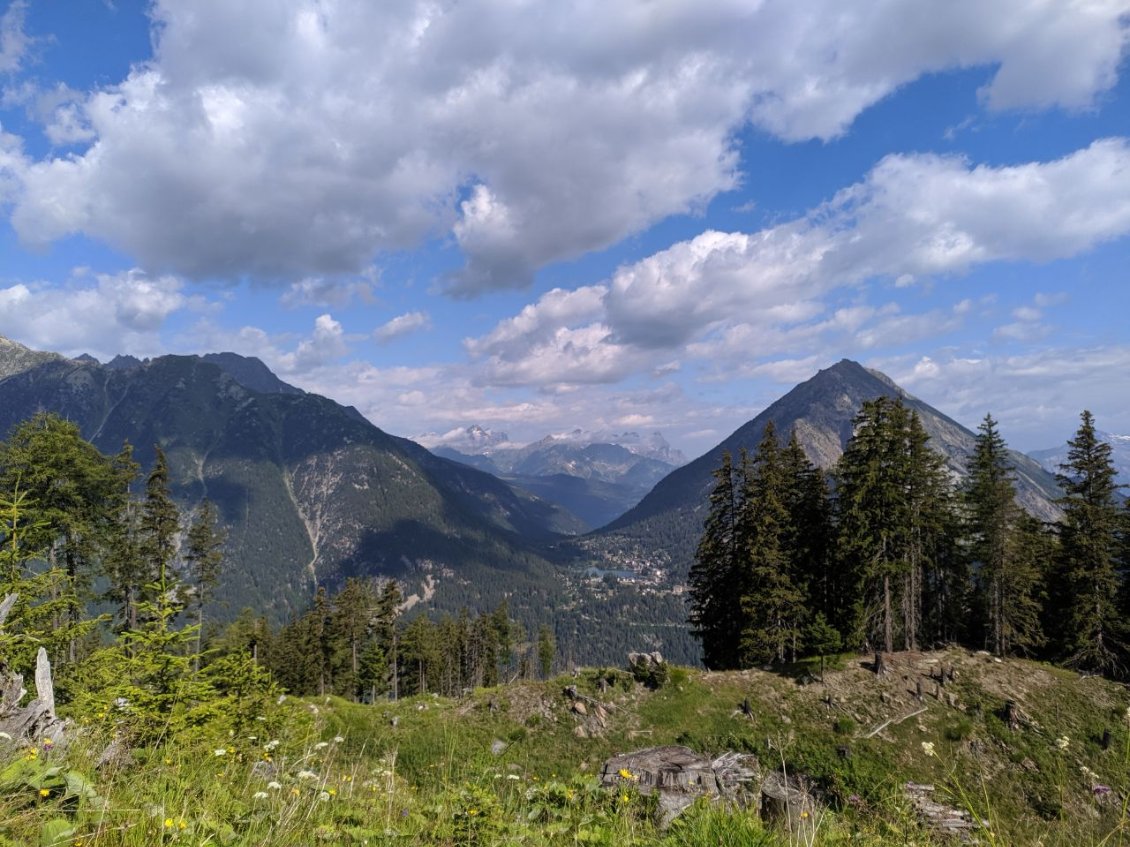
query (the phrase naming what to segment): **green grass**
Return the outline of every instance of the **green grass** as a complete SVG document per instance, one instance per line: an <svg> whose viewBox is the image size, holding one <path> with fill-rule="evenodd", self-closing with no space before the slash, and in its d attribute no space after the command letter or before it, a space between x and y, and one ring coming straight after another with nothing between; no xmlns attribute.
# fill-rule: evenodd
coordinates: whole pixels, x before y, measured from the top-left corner
<svg viewBox="0 0 1130 847"><path fill-rule="evenodd" d="M969 661L951 687L959 706L927 698L927 711L872 733L884 720L914 711L903 676L877 683L849 661L822 684L802 684L793 677L755 672L711 674L676 668L667 685L651 693L616 676L602 693L597 673L476 692L461 701L421 696L367 707L336 699L288 700L247 721L254 729L232 735L220 721L151 749L135 750L132 763L96 771L94 764L117 726L113 714L92 716L65 752L0 745L0 846L127 847L158 845L577 845L830 845L929 844L901 790L907 780L936 784L936 798L990 820L993 828L978 835L984 845L1130 845L1125 799L1130 793L1130 740L1125 689L1024 663L1006 668ZM765 825L755 813L697 804L665 832L655 827L653 799L640 796L629 781L609 791L596 783L601 763L614 753L674 742L711 755L729 749L756 753L763 766L807 774L825 794L827 809L807 832L791 834ZM576 714L562 690L570 684L605 707L605 726ZM1030 723L1011 731L998 714L1002 693L1014 690ZM748 698L753 717L738 708Z"/></svg>

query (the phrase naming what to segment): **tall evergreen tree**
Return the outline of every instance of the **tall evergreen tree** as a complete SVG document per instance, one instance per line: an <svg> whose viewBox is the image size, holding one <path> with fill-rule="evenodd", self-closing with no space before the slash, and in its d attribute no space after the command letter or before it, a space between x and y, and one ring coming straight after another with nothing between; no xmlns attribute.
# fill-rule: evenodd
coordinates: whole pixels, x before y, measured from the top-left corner
<svg viewBox="0 0 1130 847"><path fill-rule="evenodd" d="M743 462L743 493L736 529L738 558L742 578L735 588L741 592L740 666L749 667L768 662L783 662L791 653L794 659L804 617L803 595L795 583L793 562L790 557L789 542L793 535L787 503L788 494L781 448L777 440L775 428L771 421L766 427L752 462Z"/></svg>
<svg viewBox="0 0 1130 847"><path fill-rule="evenodd" d="M58 569L55 579L57 595L69 599L58 607L56 627L76 626L84 616L93 578L98 575L111 538L113 509L127 493L118 485L114 464L83 438L77 425L53 414L40 413L14 428L6 444L0 445L0 492L23 493L31 522L24 542L44 553L49 569ZM66 653L52 658L75 660L76 640L71 638Z"/></svg>
<svg viewBox="0 0 1130 847"><path fill-rule="evenodd" d="M738 575L735 528L739 503L731 454L725 451L720 467L714 471L715 486L710 495L708 512L694 562L689 572L690 621L694 634L702 641L704 665L712 669L732 668L737 666L741 625L740 592L736 590Z"/></svg>
<svg viewBox="0 0 1130 847"><path fill-rule="evenodd" d="M837 541L846 597L850 598L850 612L834 621L855 645L877 646L890 653L898 642L904 649L915 649L927 628L923 617L925 596L931 611L932 629L944 631L944 620L961 601L953 596L954 566L946 543L950 527L948 485L940 459L928 445L928 439L917 416L898 400L881 397L864 403L854 422L855 431L837 468Z"/></svg>
<svg viewBox="0 0 1130 847"><path fill-rule="evenodd" d="M1006 445L991 415L986 415L979 428L974 450L968 461L968 478L962 494L964 509L964 528L970 558L975 569L975 591L982 642L996 655L1008 655L1035 647L1042 641L1036 594L1039 583L1038 563L1030 554L1033 530L1016 501L1014 468L1007 456Z"/></svg>
<svg viewBox="0 0 1130 847"><path fill-rule="evenodd" d="M837 590L830 561L833 528L831 522L829 493L826 478L822 470L809 461L794 429L782 456L785 485L785 506L790 516L785 541L791 563L794 583L804 593L806 607L814 614L823 614L827 622L832 618Z"/></svg>
<svg viewBox="0 0 1130 847"><path fill-rule="evenodd" d="M1117 541L1120 517L1116 501L1115 471L1111 458L1111 446L1097 437L1091 412L1084 411L1075 437L1068 442L1068 454L1057 477L1066 495L1059 501L1065 514L1060 529L1059 579L1064 589L1063 599L1066 603L1062 616L1061 651L1068 664L1083 669L1116 674L1125 670L1125 634L1118 607L1119 575L1116 567Z"/></svg>
<svg viewBox="0 0 1130 847"><path fill-rule="evenodd" d="M202 637L205 607L212 597L212 593L219 580L223 561L223 546L226 535L218 525L218 514L213 503L207 497L201 503L186 534L184 558L192 584L192 603L196 608L197 642L197 654L200 654L200 641ZM199 668L199 655L196 661Z"/></svg>

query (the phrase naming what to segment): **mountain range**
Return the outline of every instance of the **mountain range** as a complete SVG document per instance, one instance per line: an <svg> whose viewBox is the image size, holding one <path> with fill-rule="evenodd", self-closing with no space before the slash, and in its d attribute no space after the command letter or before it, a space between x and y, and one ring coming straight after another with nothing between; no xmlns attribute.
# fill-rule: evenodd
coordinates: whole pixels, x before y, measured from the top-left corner
<svg viewBox="0 0 1130 847"><path fill-rule="evenodd" d="M625 649L660 649L675 661L695 661L698 649L687 631L684 585L701 529L712 475L724 451L754 450L769 420L784 434L795 430L809 458L824 469L834 465L851 436L854 418L865 400L895 395L917 412L956 483L963 476L974 433L903 390L882 374L845 359L797 386L709 451L688 464L668 470L683 458L658 436L575 432L516 446L503 434L476 427L428 440L436 452L457 451L461 461L453 461L409 440L385 433L353 409L285 384L259 360L225 353L204 356L118 357L108 363L33 351L0 337L0 433L43 409L71 419L101 451L113 454L128 439L143 467L151 464L156 444L168 455L175 497L188 510L206 496L217 504L228 535L225 570L218 595L228 604L213 615L229 618L248 605L278 621L307 606L317 583L333 587L352 575L395 577L421 608L452 612L464 606L483 611L506 599L512 616L531 626L551 619L563 655L581 662L619 662ZM509 483L510 478L536 491L575 485L587 497L599 486L651 486L647 495L609 525L583 536L586 523L556 504ZM1035 460L1013 452L1019 500L1028 511L1049 521L1059 517L1057 482Z"/></svg>
<svg viewBox="0 0 1130 847"><path fill-rule="evenodd" d="M1095 433L1099 440L1111 445L1111 459L1116 472L1116 480L1120 485L1130 486L1130 435L1122 435L1099 431ZM1067 460L1068 447L1065 443L1063 446L1028 452L1028 456L1036 461L1052 474L1059 472L1059 466Z"/></svg>
<svg viewBox="0 0 1130 847"><path fill-rule="evenodd" d="M769 421L784 438L794 430L810 461L826 470L836 464L853 432L853 421L863 402L881 396L898 397L918 414L932 446L941 453L951 476L957 484L966 474L966 461L974 446L975 433L900 388L886 376L845 358L794 388L709 451L666 477L636 506L602 530L584 539L589 554L624 568L645 570L660 569L672 584L686 579L705 517L708 494L714 482L712 473L720 464L725 451L736 457L743 449L753 454ZM1028 512L1044 520L1056 520L1062 514L1055 501L1059 494L1057 480L1034 460L1018 452L1009 451L1015 470L1018 501Z"/></svg>
<svg viewBox="0 0 1130 847"><path fill-rule="evenodd" d="M611 522L636 504L664 477L687 460L682 453L671 447L658 431L642 437L639 433L590 432L579 429L547 436L529 444L511 443L508 434L474 426L440 435L426 434L415 439L438 455L487 471L573 514L582 521L586 530L592 530Z"/></svg>
<svg viewBox="0 0 1130 847"><path fill-rule="evenodd" d="M560 593L559 580L542 554L539 542L581 528L574 517L481 471L437 457L411 441L386 434L353 409L285 384L258 360L227 353L207 356L164 356L147 361L120 356L104 366L88 356L75 359L31 350L0 338L0 433L43 409L76 422L84 436L105 453L115 453L129 440L144 469L151 464L158 444L168 457L175 499L188 510L206 496L216 503L228 534L227 561L217 596L226 599L228 616L249 605L279 621L308 604L316 584L336 585L350 575L394 576L437 608L484 607L510 597L517 617L531 617Z"/></svg>

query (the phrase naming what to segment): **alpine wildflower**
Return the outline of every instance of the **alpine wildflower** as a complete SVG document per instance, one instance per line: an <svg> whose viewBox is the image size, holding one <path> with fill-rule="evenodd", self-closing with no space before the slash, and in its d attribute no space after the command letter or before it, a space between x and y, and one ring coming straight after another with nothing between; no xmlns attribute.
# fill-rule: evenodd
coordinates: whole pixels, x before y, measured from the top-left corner
<svg viewBox="0 0 1130 847"><path fill-rule="evenodd" d="M1060 751L1065 751L1069 748L1070 744L1070 739L1065 736L1061 736L1054 741L1055 745Z"/></svg>
<svg viewBox="0 0 1130 847"><path fill-rule="evenodd" d="M927 757L936 757L937 755L935 748L935 743L930 741L923 741L921 744L922 750Z"/></svg>

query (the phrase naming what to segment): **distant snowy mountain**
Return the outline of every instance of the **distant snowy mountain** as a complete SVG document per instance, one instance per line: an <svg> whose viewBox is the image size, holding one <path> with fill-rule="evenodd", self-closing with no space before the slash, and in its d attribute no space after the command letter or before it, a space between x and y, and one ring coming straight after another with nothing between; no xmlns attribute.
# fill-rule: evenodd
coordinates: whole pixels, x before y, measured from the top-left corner
<svg viewBox="0 0 1130 847"><path fill-rule="evenodd" d="M1126 485L1130 485L1130 435L1122 435L1106 432L1097 431L1096 436L1112 446L1112 461L1117 472L1117 482ZM1047 470L1052 473L1058 473L1060 465L1067 460L1068 447L1066 441L1062 446L1029 452L1028 456L1037 461Z"/></svg>
<svg viewBox="0 0 1130 847"><path fill-rule="evenodd" d="M493 431L476 425L442 434L428 433L413 439L438 455L487 471L536 493L540 497L568 509L583 520L589 528L596 528L614 519L636 504L659 480L687 461L684 455L668 443L660 433L589 431L578 428L567 432L550 434L537 441L526 444L511 441L506 433Z"/></svg>

